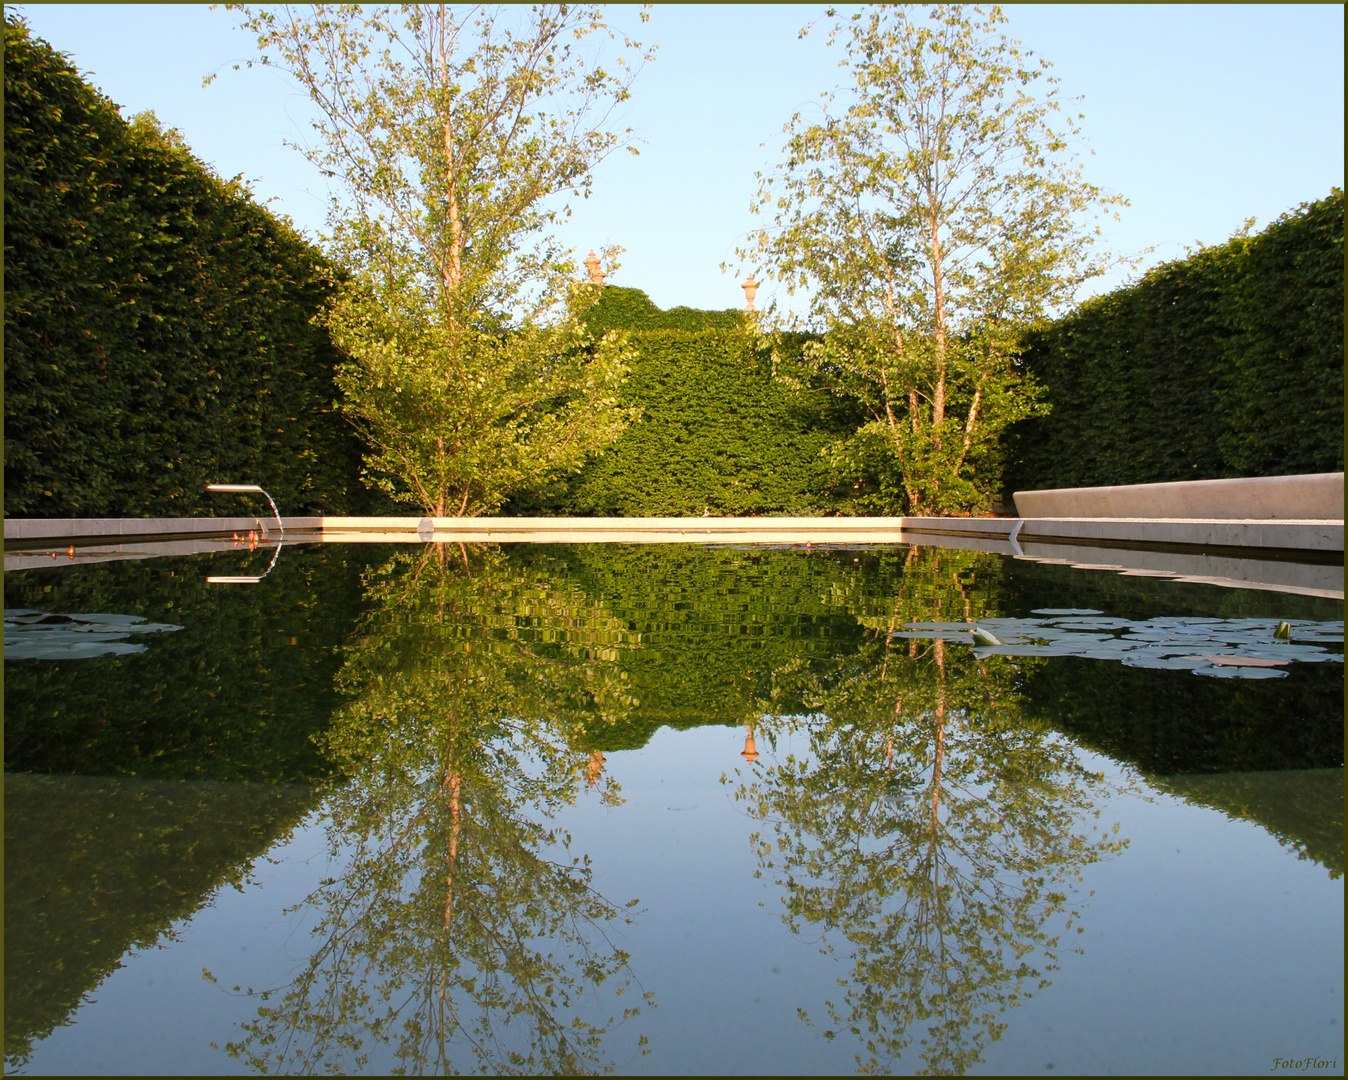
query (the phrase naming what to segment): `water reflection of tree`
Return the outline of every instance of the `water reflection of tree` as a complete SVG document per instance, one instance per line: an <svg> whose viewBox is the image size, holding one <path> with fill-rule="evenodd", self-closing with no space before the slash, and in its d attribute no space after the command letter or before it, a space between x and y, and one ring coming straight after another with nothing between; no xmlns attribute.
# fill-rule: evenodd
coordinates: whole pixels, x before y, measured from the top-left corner
<svg viewBox="0 0 1348 1080"><path fill-rule="evenodd" d="M314 920L315 949L296 980L263 996L259 1014L228 1052L263 1072L327 1071L365 1066L374 1052L392 1056L381 1064L398 1072L574 1073L607 1070L603 1041L614 1026L640 1012L625 954L606 933L624 912L593 889L588 858L569 855L569 838L547 822L586 782L587 751L575 749L576 733L618 718L630 704L610 659L626 643L624 628L584 594L542 569L506 559L499 551L439 548L395 557L368 577L367 594L378 603L354 640L339 681L351 698L334 720L326 749L348 777L327 802L329 842L345 869L325 881L299 906ZM602 796L620 802L613 784ZM602 1004L601 986L615 999Z"/></svg>
<svg viewBox="0 0 1348 1080"><path fill-rule="evenodd" d="M889 619L872 618L872 641L829 671L779 672L779 685L797 679L787 696L804 696L809 753L788 756L737 791L752 815L771 825L772 835L756 834L760 866L786 890L784 919L795 933L818 927L829 950L833 932L847 939L852 969L841 1000L828 1002L829 1038L848 1031L862 1041L861 1072L888 1072L917 1037L927 1073L960 1074L982 1059L984 1047L1005 1029L1002 1013L1048 983L1060 950L1060 936L1078 917L1068 898L1084 867L1122 848L1099 824L1094 800L1103 779L1085 770L1063 738L1024 722L1019 711L1019 668L1003 657L978 661L962 645L889 637L905 620L961 620L981 614L959 573L968 560L958 553L911 550L904 584ZM777 743L802 720L766 716L761 730Z"/></svg>

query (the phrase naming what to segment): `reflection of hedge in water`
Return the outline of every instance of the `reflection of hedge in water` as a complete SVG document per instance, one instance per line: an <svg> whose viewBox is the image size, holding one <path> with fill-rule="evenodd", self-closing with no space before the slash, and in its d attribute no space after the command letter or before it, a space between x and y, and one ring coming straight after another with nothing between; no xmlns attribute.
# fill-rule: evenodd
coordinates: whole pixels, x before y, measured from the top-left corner
<svg viewBox="0 0 1348 1080"><path fill-rule="evenodd" d="M1027 709L1092 748L1156 774L1201 773L1340 767L1343 762L1343 673L1338 664L1295 664L1285 679L1254 682L1205 679L1183 671L1145 671L1102 660L1068 658L1036 668L1025 682ZM1145 619L1159 614L1332 620L1342 618L1342 603L1328 599L1073 570L1069 567L1015 562L1008 567L1003 596L1007 614L1026 615L1035 607L1073 606L1095 608L1120 618Z"/></svg>
<svg viewBox="0 0 1348 1080"><path fill-rule="evenodd" d="M1035 670L1025 682L1026 707L1086 746L1151 773L1168 774L1330 768L1343 765L1343 672L1337 664L1294 665L1287 678L1267 681L1217 680L1198 677L1187 671L1146 671L1111 662L1066 657Z"/></svg>
<svg viewBox="0 0 1348 1080"><path fill-rule="evenodd" d="M1150 778L1151 785L1193 803L1213 807L1232 819L1251 821L1263 827L1303 858L1317 862L1329 869L1331 878L1341 877L1344 869L1343 791L1344 777L1343 769L1321 769L1157 777Z"/></svg>
<svg viewBox="0 0 1348 1080"><path fill-rule="evenodd" d="M337 701L332 680L339 663L335 653L361 605L357 574L365 553L358 547L330 545L286 548L266 581L254 586L208 585L206 574L235 571L251 557L241 552L206 557L166 558L6 573L6 606L58 611L133 614L184 626L183 631L155 636L145 653L128 657L6 662L5 767L7 771L302 782L327 773L310 735L325 728ZM264 565L269 554L261 549L250 556Z"/></svg>
<svg viewBox="0 0 1348 1080"><path fill-rule="evenodd" d="M408 552L367 580L367 600L378 606L355 635L342 682L356 695L377 673L410 672L432 664L440 671L445 649L497 655L521 693L529 682L566 675L569 688L542 699L563 729L578 731L579 747L606 750L640 748L661 725L682 729L708 724L740 724L766 711L787 713L801 709L798 686L810 666L855 653L861 641L892 622L898 594L924 611L965 613L964 589L974 616L994 609L989 583L996 580L997 558L980 553L927 551L912 573L905 566L908 549L791 551L638 545L582 545L500 548L490 545L459 552L427 564ZM600 680L596 661L608 666L611 675Z"/></svg>
<svg viewBox="0 0 1348 1080"><path fill-rule="evenodd" d="M23 1064L33 1045L62 1023L83 997L118 968L127 949L152 947L178 921L192 916L219 887L244 883L252 861L290 830L315 802L315 790L305 786L14 775L5 775L5 1058L7 1070Z"/></svg>
<svg viewBox="0 0 1348 1080"><path fill-rule="evenodd" d="M1124 575L1108 571L1082 571L1067 565L1011 561L1007 563L1002 598L1006 616L1028 616L1035 608L1096 608L1111 616L1139 621L1158 616L1202 616L1228 619L1251 618L1326 620L1342 620L1343 602L1325 598L1253 589L1238 589L1176 580Z"/></svg>
<svg viewBox="0 0 1348 1080"><path fill-rule="evenodd" d="M618 655L638 703L623 726L590 735L601 750L639 748L661 726L683 729L709 724L734 725L752 721L764 710L786 715L804 709L799 690L806 671L855 652L868 635L867 622L890 617L899 592L935 610L950 610L957 602L956 577L962 572L969 586L978 577L975 614L996 601L988 591L997 576L997 557L971 552L939 552L935 561L924 564L919 573L905 576L906 549L802 551L635 546L571 547L569 557L578 579L590 593L604 597L608 609L640 636L640 647ZM778 672L803 665L803 670L785 681Z"/></svg>

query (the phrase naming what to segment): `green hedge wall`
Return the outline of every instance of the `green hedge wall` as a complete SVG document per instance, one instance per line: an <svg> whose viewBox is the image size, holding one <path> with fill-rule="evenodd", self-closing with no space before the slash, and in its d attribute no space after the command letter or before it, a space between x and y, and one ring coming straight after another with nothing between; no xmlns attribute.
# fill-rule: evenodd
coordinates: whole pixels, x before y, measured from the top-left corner
<svg viewBox="0 0 1348 1080"><path fill-rule="evenodd" d="M585 321L592 334L601 335L611 329L642 332L659 330L694 332L706 330L740 331L746 326L743 313L736 308L714 311L679 306L666 310L659 309L641 289L606 285L602 291L598 302L586 314Z"/></svg>
<svg viewBox="0 0 1348 1080"><path fill-rule="evenodd" d="M592 332L626 329L637 353L623 391L625 403L642 407L642 418L574 477L549 492L515 500L504 513L592 516L695 516L808 515L826 512L830 507L829 478L821 450L852 424L831 395L794 391L773 379L767 354L760 355L739 311L707 312L681 307L662 312L639 290L608 286L586 320Z"/></svg>
<svg viewBox="0 0 1348 1080"><path fill-rule="evenodd" d="M7 13L5 27L5 504L5 516L34 517L229 514L245 510L239 499L205 494L209 481L259 482L274 495L285 514L360 510L359 448L349 426L332 412L334 348L310 320L332 287L332 270L315 248L256 203L242 183L218 179L147 114L128 125L111 102L85 83L64 58Z"/></svg>
<svg viewBox="0 0 1348 1080"><path fill-rule="evenodd" d="M1242 237L1152 270L1136 285L1087 302L1073 314L1033 333L1022 359L1047 388L1052 414L1021 424L1013 432L1008 490L1290 474L1343 470L1343 318L1344 288L1342 192L1336 189L1327 198L1289 212L1255 237Z"/></svg>

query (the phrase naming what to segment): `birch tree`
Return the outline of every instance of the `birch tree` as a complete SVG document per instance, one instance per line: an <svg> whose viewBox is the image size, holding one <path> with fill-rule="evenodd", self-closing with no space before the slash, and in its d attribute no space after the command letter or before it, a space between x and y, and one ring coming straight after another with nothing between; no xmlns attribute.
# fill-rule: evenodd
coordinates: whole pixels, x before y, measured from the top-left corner
<svg viewBox="0 0 1348 1080"><path fill-rule="evenodd" d="M965 512L985 508L994 490L998 437L1010 423L1043 410L1037 387L1018 370L1014 358L1018 335L1029 325L1069 302L1082 282L1104 271L1105 257L1096 253L1098 214L1121 201L1086 181L1071 145L1079 135L1076 119L1063 112L1049 67L1001 33L1002 11L937 4L920 14L910 5L877 5L845 19L830 9L829 46L841 46L850 88L823 98L823 119L808 123L799 113L786 125L785 161L761 180L753 210L774 218L741 252L793 291L809 294L808 320L824 337L806 348L801 375L862 402L872 419L833 453L839 469L880 473L883 509L909 512ZM884 493L883 475L893 477L893 494Z"/></svg>
<svg viewBox="0 0 1348 1080"><path fill-rule="evenodd" d="M628 141L612 127L614 110L628 98L634 70L628 59L641 45L608 29L596 4L498 7L315 5L308 8L229 6L256 36L261 63L292 74L316 106L315 140L299 149L335 183L329 218L331 252L351 275L327 320L335 342L351 359L339 370L340 408L372 445L368 474L383 491L437 516L488 513L515 490L547 481L614 440L633 416L615 398L629 358L620 334L592 341L579 321L599 289L576 282L577 268L548 230L568 212L566 198L588 196L594 164ZM618 50L607 68L600 53L611 45Z"/></svg>

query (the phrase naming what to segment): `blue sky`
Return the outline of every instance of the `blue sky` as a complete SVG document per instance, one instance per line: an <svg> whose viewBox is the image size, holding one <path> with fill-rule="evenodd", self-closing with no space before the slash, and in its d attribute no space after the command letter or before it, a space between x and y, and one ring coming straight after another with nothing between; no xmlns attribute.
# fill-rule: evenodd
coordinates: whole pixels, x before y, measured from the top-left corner
<svg viewBox="0 0 1348 1080"><path fill-rule="evenodd" d="M1154 248L1141 265L1182 257L1189 246L1222 242L1252 216L1260 228L1284 212L1344 184L1344 11L1341 5L1251 5L1141 6L1008 5L1008 33L1051 64L1066 97L1081 97L1089 179L1132 202L1105 231L1110 251L1127 254ZM659 47L657 58L640 72L622 121L642 140L640 156L614 155L598 167L592 199L578 204L560 236L582 256L591 248L614 242L628 249L615 283L643 288L659 306L741 307L743 271L722 274L720 265L758 222L749 212L756 170L768 170L779 157L782 124L838 84L838 51L827 49L821 32L799 40L798 30L823 13L823 5L655 5L644 27L630 5L611 8L611 23ZM276 71L232 71L229 64L253 56L250 36L235 29L234 14L193 5L17 5L36 34L72 56L74 64L129 114L148 108L183 133L197 155L225 176L244 174L256 195L315 235L323 226L325 182L283 139L302 136L308 101ZM1092 293L1121 283L1123 271L1091 289ZM203 89L202 77L218 70L219 79ZM758 301L774 297L770 282Z"/></svg>

